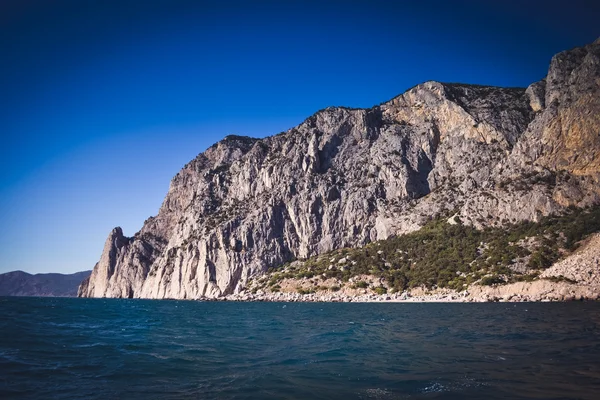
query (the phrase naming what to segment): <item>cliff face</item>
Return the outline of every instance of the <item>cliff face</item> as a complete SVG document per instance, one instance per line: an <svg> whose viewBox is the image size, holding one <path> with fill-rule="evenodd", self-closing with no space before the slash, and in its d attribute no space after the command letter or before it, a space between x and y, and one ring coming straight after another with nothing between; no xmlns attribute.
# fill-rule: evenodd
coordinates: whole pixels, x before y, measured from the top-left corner
<svg viewBox="0 0 600 400"><path fill-rule="evenodd" d="M479 227L494 226L554 213L568 206L583 206L600 202L600 41L554 56L546 79L523 89L426 82L381 105L368 109L329 108L318 112L291 130L262 140L230 135L187 164L175 177L157 216L147 220L141 230L132 238L124 237L119 227L112 231L90 278L79 287L79 297L197 298L222 296L241 290L248 278L295 258L304 258L341 247L352 247L418 229L429 217L440 212L456 210L462 221Z"/></svg>

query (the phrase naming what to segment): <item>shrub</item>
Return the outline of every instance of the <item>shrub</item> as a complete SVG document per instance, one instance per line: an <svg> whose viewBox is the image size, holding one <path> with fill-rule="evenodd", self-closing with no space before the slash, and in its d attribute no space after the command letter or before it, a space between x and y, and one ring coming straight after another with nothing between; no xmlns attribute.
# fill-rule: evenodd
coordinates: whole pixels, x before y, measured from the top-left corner
<svg viewBox="0 0 600 400"><path fill-rule="evenodd" d="M486 276L481 279L480 284L486 286L490 286L496 284L505 283L505 281L499 276L495 274L490 276Z"/></svg>
<svg viewBox="0 0 600 400"><path fill-rule="evenodd" d="M559 256L558 252L551 248L546 246L543 246L537 250L531 255L527 265L528 268L533 269L544 269L549 267L557 260Z"/></svg>
<svg viewBox="0 0 600 400"><path fill-rule="evenodd" d="M355 288L360 289L364 289L368 287L368 283L364 281L358 281L352 286Z"/></svg>
<svg viewBox="0 0 600 400"><path fill-rule="evenodd" d="M374 290L376 294L382 295L387 293L387 289L386 288L382 286L379 286L374 289Z"/></svg>

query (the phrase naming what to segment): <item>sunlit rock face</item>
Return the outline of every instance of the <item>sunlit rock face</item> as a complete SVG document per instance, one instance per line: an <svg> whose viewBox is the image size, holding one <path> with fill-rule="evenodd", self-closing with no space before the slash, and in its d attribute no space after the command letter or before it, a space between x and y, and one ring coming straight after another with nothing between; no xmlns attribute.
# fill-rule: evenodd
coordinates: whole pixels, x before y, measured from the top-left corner
<svg viewBox="0 0 600 400"><path fill-rule="evenodd" d="M599 202L600 142L600 43L560 53L553 58L546 78L526 88L503 88L433 82L422 83L395 98L371 109L328 108L318 112L293 129L261 140L229 135L187 164L173 179L158 215L147 220L141 230L131 238L125 238L119 227L112 231L90 278L79 287L79 297L130 297L194 299L202 296L217 297L239 291L250 277L297 258L304 258L342 247L352 247L418 229L434 214L455 211L462 221L479 227L498 226L526 219L535 220L570 206L583 206Z"/></svg>

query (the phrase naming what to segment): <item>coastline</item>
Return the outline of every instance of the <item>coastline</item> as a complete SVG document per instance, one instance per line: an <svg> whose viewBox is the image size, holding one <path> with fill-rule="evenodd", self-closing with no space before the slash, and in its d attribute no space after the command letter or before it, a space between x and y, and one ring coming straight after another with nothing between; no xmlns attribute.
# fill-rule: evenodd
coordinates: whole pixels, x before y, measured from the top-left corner
<svg viewBox="0 0 600 400"><path fill-rule="evenodd" d="M540 280L532 282L519 282L511 284L498 286L481 286L475 285L461 292L452 290L438 289L429 291L420 288L400 293L385 294L367 293L349 295L344 293L328 292L303 294L287 292L260 292L254 293L243 292L216 298L202 298L197 300L212 301L271 302L309 302L400 303L471 303L494 302L558 302L581 301L600 301L600 286L591 286L574 284L563 282L554 282L547 280Z"/></svg>
<svg viewBox="0 0 600 400"><path fill-rule="evenodd" d="M368 302L383 303L387 302L400 303L462 303L485 302L557 302L580 301L600 301L600 233L595 233L582 242L578 249L547 269L535 270L531 280L486 285L476 281L460 291L447 288L436 288L416 287L396 293L382 278L370 275L356 275L345 282L335 278L318 277L310 278L287 278L277 281L276 285L269 284L270 274L256 276L236 293L214 297L205 296L161 297L165 299L200 301L267 302Z"/></svg>
<svg viewBox="0 0 600 400"><path fill-rule="evenodd" d="M298 293L297 289L305 289L316 288L308 279L292 280L282 280L280 292L274 292L257 287L248 287L237 294L233 294L210 300L241 301L323 302L468 302L550 302L573 301L600 301L600 234L596 233L590 236L577 251L543 271L534 280L487 286L475 283L461 291L449 289L429 289L421 287L410 289L400 293L388 293L378 294L367 288L357 289L341 282L331 280L319 281L319 285L338 285L339 291L325 290L316 290L312 293ZM382 285L381 281L371 276L364 275L356 277L353 281L362 280L371 288Z"/></svg>

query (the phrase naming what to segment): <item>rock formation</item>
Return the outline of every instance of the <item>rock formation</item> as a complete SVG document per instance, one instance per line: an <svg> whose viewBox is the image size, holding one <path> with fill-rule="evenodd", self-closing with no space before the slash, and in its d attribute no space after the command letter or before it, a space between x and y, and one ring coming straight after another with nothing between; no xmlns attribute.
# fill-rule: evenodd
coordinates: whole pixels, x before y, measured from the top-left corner
<svg viewBox="0 0 600 400"><path fill-rule="evenodd" d="M584 206L600 202L600 41L558 54L551 61L547 77L526 89L426 82L389 101L369 109L331 107L318 112L293 129L262 140L230 135L190 161L172 180L169 191L156 217L149 218L133 237L126 238L118 227L109 234L102 256L89 279L81 284L78 295L84 297L198 298L223 296L238 292L249 278L293 259L301 259L341 247L352 247L419 229L431 215L454 210L463 222L479 227L496 226L526 219L534 220L570 206Z"/></svg>

